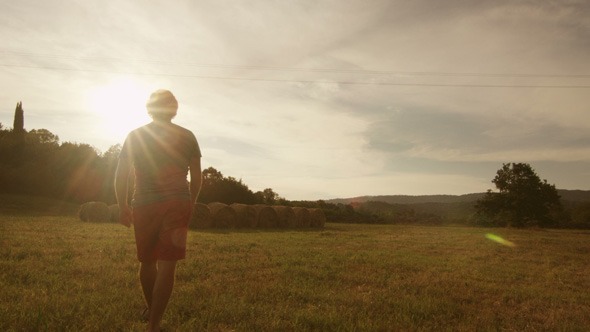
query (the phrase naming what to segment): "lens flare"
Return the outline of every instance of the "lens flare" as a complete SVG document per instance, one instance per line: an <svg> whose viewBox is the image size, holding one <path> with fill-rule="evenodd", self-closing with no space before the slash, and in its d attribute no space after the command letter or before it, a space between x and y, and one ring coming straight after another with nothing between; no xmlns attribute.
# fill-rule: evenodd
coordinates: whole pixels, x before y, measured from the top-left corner
<svg viewBox="0 0 590 332"><path fill-rule="evenodd" d="M505 239L497 235L490 233L488 233L484 236L488 239L495 242L505 246L511 247L515 247L516 245L512 242Z"/></svg>

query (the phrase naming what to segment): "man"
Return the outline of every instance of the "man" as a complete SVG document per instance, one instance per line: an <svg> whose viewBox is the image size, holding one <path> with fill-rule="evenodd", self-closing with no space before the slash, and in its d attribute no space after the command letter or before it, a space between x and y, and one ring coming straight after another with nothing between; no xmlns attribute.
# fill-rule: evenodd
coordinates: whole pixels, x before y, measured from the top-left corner
<svg viewBox="0 0 590 332"><path fill-rule="evenodd" d="M185 258L188 226L202 183L201 164L201 153L197 140L192 132L171 122L177 113L178 103L172 93L166 90L156 90L150 97L146 105L147 110L153 121L129 133L124 143L119 159L115 180L116 197L120 208L120 222L129 228L133 222L140 270L139 275L143 293L147 306L143 315L149 321L148 331L159 331L161 320L173 289L177 261ZM132 208L128 204L128 189L129 175L135 173L135 188L131 204ZM191 182L187 183L187 175L190 170Z"/></svg>

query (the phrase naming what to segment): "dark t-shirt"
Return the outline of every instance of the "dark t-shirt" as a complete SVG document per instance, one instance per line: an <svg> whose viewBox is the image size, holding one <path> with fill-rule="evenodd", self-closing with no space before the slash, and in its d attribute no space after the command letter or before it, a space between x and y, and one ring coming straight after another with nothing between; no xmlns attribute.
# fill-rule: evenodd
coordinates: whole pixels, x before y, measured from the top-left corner
<svg viewBox="0 0 590 332"><path fill-rule="evenodd" d="M168 200L190 200L190 191L187 179L189 165L192 158L200 158L201 154L199 146L195 136L191 131L171 123L161 123L154 122L133 130L127 137L121 151L120 158L129 158L135 169L135 188L132 203L133 207Z"/></svg>

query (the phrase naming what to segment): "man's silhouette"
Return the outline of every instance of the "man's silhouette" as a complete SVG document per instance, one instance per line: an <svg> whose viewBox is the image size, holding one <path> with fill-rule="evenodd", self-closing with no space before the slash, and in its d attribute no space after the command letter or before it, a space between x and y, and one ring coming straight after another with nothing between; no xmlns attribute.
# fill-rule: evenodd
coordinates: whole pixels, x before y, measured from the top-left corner
<svg viewBox="0 0 590 332"><path fill-rule="evenodd" d="M202 183L201 166L201 152L194 134L190 131L171 122L177 113L178 103L172 93L166 90L158 90L151 94L146 106L152 122L130 132L125 141L119 159L115 181L116 196L120 209L120 222L128 227L133 223L137 249L137 256L140 263L140 280L147 307L143 314L149 323L148 331L159 331L161 320L173 289L177 261L185 258L188 226ZM129 175L135 173L135 186L131 207L127 198ZM187 175L190 171L191 181L187 183Z"/></svg>

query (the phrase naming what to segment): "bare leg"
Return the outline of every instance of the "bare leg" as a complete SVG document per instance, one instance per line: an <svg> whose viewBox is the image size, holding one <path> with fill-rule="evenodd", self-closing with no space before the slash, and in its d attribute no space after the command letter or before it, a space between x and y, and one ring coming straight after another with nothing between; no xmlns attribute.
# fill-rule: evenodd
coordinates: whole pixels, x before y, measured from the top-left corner
<svg viewBox="0 0 590 332"><path fill-rule="evenodd" d="M152 297L151 301L149 322L148 329L150 331L160 331L160 323L172 292L174 284L176 261L157 261L157 275L153 289Z"/></svg>
<svg viewBox="0 0 590 332"><path fill-rule="evenodd" d="M140 273L139 271L141 285L149 314L149 312L152 305L152 297L154 286L156 281L157 273L157 264L156 260L151 262L144 262L140 263Z"/></svg>

